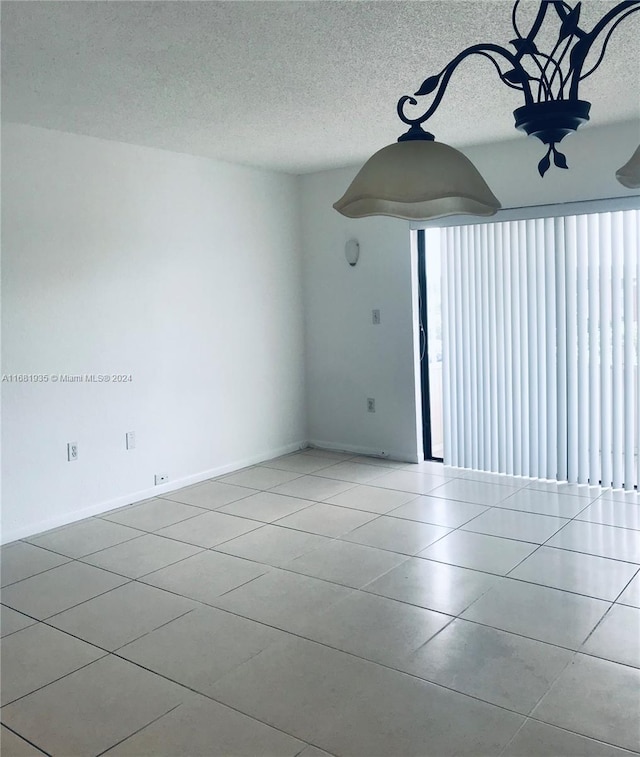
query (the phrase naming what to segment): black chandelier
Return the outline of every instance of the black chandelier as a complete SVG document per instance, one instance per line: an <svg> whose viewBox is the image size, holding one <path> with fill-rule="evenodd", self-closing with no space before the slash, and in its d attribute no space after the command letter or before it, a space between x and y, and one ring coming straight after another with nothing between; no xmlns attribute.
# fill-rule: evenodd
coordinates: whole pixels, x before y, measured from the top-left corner
<svg viewBox="0 0 640 757"><path fill-rule="evenodd" d="M394 143L377 152L362 168L343 197L333 207L344 215L354 218L372 215L388 215L407 219L422 220L455 214L493 215L501 205L471 162L461 152L434 140L434 136L421 127L439 108L456 68L472 54L490 59L504 85L523 93L524 104L514 111L515 127L528 135L537 137L548 149L538 164L539 175L544 176L551 166L568 169L566 157L558 148L562 140L589 119L590 103L579 98L579 84L594 73L603 61L611 36L619 24L640 8L640 0L624 0L606 13L589 32L580 26L581 2L573 6L562 0L542 0L530 30L524 35L519 28L517 14L520 0L516 0L511 14L515 37L510 42L512 50L493 43L477 44L462 51L438 73L427 78L413 96L402 96L397 105L398 117L410 128ZM548 11L556 12L559 24L557 41L549 53L540 51L535 42ZM640 145L629 161L616 174L617 181L629 188L640 188ZM406 110L418 105L417 98L432 96L431 104L421 116L411 117ZM587 65L587 59L597 43L599 52L594 62Z"/></svg>

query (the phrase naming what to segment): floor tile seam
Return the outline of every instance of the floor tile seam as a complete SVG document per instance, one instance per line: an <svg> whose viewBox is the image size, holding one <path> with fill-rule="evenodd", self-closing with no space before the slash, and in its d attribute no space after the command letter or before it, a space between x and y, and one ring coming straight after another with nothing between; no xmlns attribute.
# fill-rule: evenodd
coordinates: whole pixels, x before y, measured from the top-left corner
<svg viewBox="0 0 640 757"><path fill-rule="evenodd" d="M165 674L156 671L143 665L142 663L131 660L113 652L113 656L127 663L135 666L148 673L158 677L187 691L198 696L205 698L254 721L266 726L302 743L308 743L299 737L265 720L262 720L254 715L244 711L233 705L221 699L217 699L210 694L198 690L187 684L178 681ZM217 678L216 682L222 680L227 674L236 670L244 664L244 661L226 673ZM266 650L262 649L257 654ZM253 655L250 659L258 655Z"/></svg>
<svg viewBox="0 0 640 757"><path fill-rule="evenodd" d="M156 534L152 532L142 531L141 529L141 533L137 536L127 540L101 548L92 552L72 558L73 559L81 562L88 558L106 551L120 546L124 544L128 544L146 536L153 535L155 536Z"/></svg>
<svg viewBox="0 0 640 757"><path fill-rule="evenodd" d="M138 532L135 536L132 536L116 543L85 554L72 556L61 552L57 552L51 548L48 551L58 554L69 559L78 561L82 558L103 550L106 549L124 544L139 538L142 536L146 535L146 532L126 526L121 526L124 528L129 528ZM111 522L96 518L96 516L92 516L92 520L98 520L101 522ZM37 546L41 548L40 545L32 545L33 546ZM114 523L113 525L123 525ZM83 521L79 521L75 523L80 523ZM72 526L77 524L68 524ZM42 532L45 534L49 532Z"/></svg>
<svg viewBox="0 0 640 757"><path fill-rule="evenodd" d="M278 567L273 569L285 571L294 575L309 578L353 591L365 591L364 587L355 586L348 584L342 583L338 581L313 575L296 570L288 564L284 567ZM388 570L385 571L366 583L370 583L380 578L388 572L402 565L409 558L403 555L406 559L402 561ZM369 594L373 594L373 592L365 592ZM413 606L420 607L418 604ZM295 558L293 562L299 558ZM404 604L412 604L408 603L404 602ZM383 595L376 595L382 597ZM423 608L427 609L431 608Z"/></svg>
<svg viewBox="0 0 640 757"><path fill-rule="evenodd" d="M593 635L602 624L609 615L615 606L615 602L612 601L609 607L604 614L598 621L587 635L581 646L577 651L581 652L583 654L594 657L598 657L603 659L607 659L609 658L604 658L600 655L592 653L587 651L583 651L584 647ZM636 666L626 664L630 667L640 667L640 665Z"/></svg>
<svg viewBox="0 0 640 757"><path fill-rule="evenodd" d="M60 556L65 557L65 561L57 565L48 568L44 570L26 577L17 580L2 586L0 591L3 591L22 582L30 579L44 574L50 571L68 564L72 562L79 562L78 558L69 558L65 556L59 555Z"/></svg>
<svg viewBox="0 0 640 757"><path fill-rule="evenodd" d="M195 518L205 516L203 515L214 513L223 515L241 520L247 520L265 525L266 522L250 518L246 516L239 515L232 513L223 512L218 508L212 510L205 509L205 512L181 522L163 527L159 530L165 530L171 528L175 525L179 525ZM236 503L232 502L220 507L227 507ZM158 532L154 535L163 535ZM173 538L172 536L167 538Z"/></svg>
<svg viewBox="0 0 640 757"><path fill-rule="evenodd" d="M507 752L507 750L516 739L516 738L521 732L524 728L530 719L530 717L526 716L523 722L519 726L516 731L501 750L499 753L498 757L503 757Z"/></svg>
<svg viewBox="0 0 640 757"><path fill-rule="evenodd" d="M178 591L148 583L142 580L133 579L136 583L140 583L144 586L156 589L170 595L186 599L194 603L199 606L193 608L185 614L188 614L193 611L205 608L222 609L217 606L203 600L194 598L180 593ZM266 572L260 575L266 575Z"/></svg>
<svg viewBox="0 0 640 757"><path fill-rule="evenodd" d="M415 500L411 500L384 514L388 517L392 517L398 520L406 520L412 522L422 523L429 525L439 526L455 530L462 529L462 527L484 514L489 510L493 509L492 506L478 505L474 506L483 507L483 511L472 516L467 520L456 526L452 526L425 520L421 520L393 514L393 513L411 503ZM466 504L475 504L473 503L463 503ZM422 496L429 496L427 495L419 495Z"/></svg>
<svg viewBox="0 0 640 757"><path fill-rule="evenodd" d="M522 713L483 699L478 696L466 693L406 671L395 668L390 665L349 652L292 631L286 631L254 619L254 622L280 632L296 638L348 656L354 659L407 677L456 694L461 696L524 718L529 717ZM149 672L159 676L175 684L232 709L289 735L293 738L304 741L298 736L293 735L266 721L262 721L250 714L234 707L221 699L217 699L209 694L199 691L164 674L147 667L140 663L122 656L116 653L112 653L113 656L118 657ZM284 643L284 639L272 642L249 658L223 674L214 681L218 683L228 676L234 673L248 662L278 644Z"/></svg>
<svg viewBox="0 0 640 757"><path fill-rule="evenodd" d="M619 557L612 557L608 555L599 554L592 552L587 552L583 550L565 546L556 546L546 542L538 546L540 547L545 547L584 555L588 556L597 557L615 562L625 563L626 564L636 566L640 568L640 559L638 560L623 559Z"/></svg>
<svg viewBox="0 0 640 757"><path fill-rule="evenodd" d="M560 588L547 583L543 583L529 579L525 579L508 574L500 577L532 586L536 586L549 589L571 595L608 603L613 603L616 601L611 599L570 589Z"/></svg>
<svg viewBox="0 0 640 757"><path fill-rule="evenodd" d="M640 754L640 749L635 750L627 746L622 746L613 742L608 742L581 731L574 730L566 726L563 726L549 720L545 720L533 714L536 711L532 711L531 715L527 716L527 719L544 725L550 726L593 741L615 749L625 750L634 754Z"/></svg>
<svg viewBox="0 0 640 757"><path fill-rule="evenodd" d="M497 631L549 646L574 654L578 653L583 642L580 642L576 647L572 647L527 635L523 633L493 625L488 622L483 622L475 619L463 617L462 614L455 619L457 619Z"/></svg>
<svg viewBox="0 0 640 757"><path fill-rule="evenodd" d="M265 467L269 471L277 471L281 473L287 473L294 476L286 481L282 481L266 489L260 487L258 490L264 491L275 487L290 483L309 474L302 473L291 471L283 471L279 469L271 468L264 466L256 466L252 467L244 468L229 474L225 474L225 476L229 476L239 475L252 470L255 470L259 467ZM256 486L248 486L245 484L230 482L223 477L215 480L217 483L221 483L242 488L256 489Z"/></svg>
<svg viewBox="0 0 640 757"><path fill-rule="evenodd" d="M127 578L131 581L134 581L147 576L164 569L172 566L196 556L204 552L211 551L207 548L181 541L168 537L163 536L159 537L165 539L168 541L174 541L180 544L185 544L198 550L192 554L169 563L160 568L157 568L153 570L136 577L127 576L121 573L117 573L115 569L94 565L93 563L85 562L86 558L77 559L76 561L88 566L111 573L120 577Z"/></svg>
<svg viewBox="0 0 640 757"><path fill-rule="evenodd" d="M42 623L53 629L84 643L92 646L105 652L103 656L110 655L123 648L129 644L139 640L145 637L151 633L169 624L174 621L182 618L200 608L198 607L192 607L179 615L161 623L157 626L128 641L113 649L106 648L94 641L90 641L68 630L56 626L49 622L53 618L50 618L46 621L42 621ZM196 604L203 604L193 600L189 600Z"/></svg>
<svg viewBox="0 0 640 757"><path fill-rule="evenodd" d="M225 591L213 599L220 599L231 593L237 589L240 589L252 583L258 579L269 574L273 568L270 569L270 570L253 577L234 587ZM222 609L215 605L211 605L218 609Z"/></svg>
<svg viewBox="0 0 640 757"><path fill-rule="evenodd" d="M34 618L40 622L43 622L56 615L79 606L98 597L108 593L116 589L121 588L135 580L136 579L131 579L102 568L94 568L97 570L101 570L112 575L125 579L122 583L100 592L82 601L51 614L46 616L43 618ZM20 613L27 615L25 612L17 608L7 604L6 600L2 600L4 605ZM80 563L88 567L96 567L84 563ZM74 560L74 562L82 562L79 560Z"/></svg>
<svg viewBox="0 0 640 757"><path fill-rule="evenodd" d="M31 741L26 737L21 734L12 727L3 722L2 721L2 726L18 737L26 742L33 747L38 751L43 753L47 757L52 757L51 753L48 752L41 747L37 746L34 742Z"/></svg>
<svg viewBox="0 0 640 757"><path fill-rule="evenodd" d="M37 693L50 686L91 665L107 658L111 653L94 644L90 644L89 642L83 642L105 653L94 659L68 672L63 675L36 688L8 702L3 703L0 709L0 713L6 708L14 705L27 697ZM71 634L67 634L68 636L72 636Z"/></svg>
<svg viewBox="0 0 640 757"><path fill-rule="evenodd" d="M301 751L297 752L293 757L303 757L305 751L310 747L323 751L320 747L310 742L303 739L298 738L298 740L302 742L305 746L303 747ZM337 757L329 753L324 750L328 757Z"/></svg>
<svg viewBox="0 0 640 757"><path fill-rule="evenodd" d="M640 581L640 565L637 565L638 568L616 597L614 602L618 604L625 604L624 602L620 602L620 598L625 592L629 587L632 582L636 579ZM632 607L635 605L627 605Z"/></svg>
<svg viewBox="0 0 640 757"><path fill-rule="evenodd" d="M256 526L245 532L223 540L212 545L206 546L188 541L184 538L179 538L175 536L170 536L166 534L157 533L157 535L172 541L198 548L205 551L214 549L236 539L259 530L263 527L272 524L264 522L241 517L229 515L229 517L236 517L240 520L248 520L252 523L256 523Z"/></svg>
<svg viewBox="0 0 640 757"><path fill-rule="evenodd" d="M285 473L296 473L302 475L309 475L318 471L331 467L331 465L326 466L322 466L318 468L313 471L303 472L298 471L300 470L294 470L290 468L286 468L278 467L274 465L269 465L265 462L262 467L265 467L275 471L279 471Z"/></svg>
<svg viewBox="0 0 640 757"><path fill-rule="evenodd" d="M572 650L572 652L565 663L557 673L553 677L543 694L538 698L528 714L527 718L533 713L540 703L548 694L559 679L564 673L573 663L578 654L578 650Z"/></svg>
<svg viewBox="0 0 640 757"><path fill-rule="evenodd" d="M366 512L373 516L370 520L343 533L337 536L330 536L316 532L311 531L307 531L301 528L279 524L278 521L274 521L268 524L289 530L327 538L334 540L346 535L366 525L369 525L384 516L381 514L359 510L354 508L344 507L343 510L349 510L354 513L362 513ZM308 509L305 507L295 513L285 516L278 520L283 520L286 518ZM328 503L316 503L319 504L325 504L331 507L342 507L338 505L331 505Z"/></svg>
<svg viewBox="0 0 640 757"><path fill-rule="evenodd" d="M279 516L275 519L266 521L247 515L240 515L233 513L228 513L221 510L216 510L216 512L221 512L221 514L231 515L256 522L258 522L264 525L275 525L277 521L308 509L316 504L321 504L323 503L307 500L303 500L308 503L304 505L298 510L296 510L284 516ZM223 507L228 507L233 505L236 503L231 503ZM283 495L274 495L277 496L285 496Z"/></svg>
<svg viewBox="0 0 640 757"><path fill-rule="evenodd" d="M339 478L334 476L322 475L322 471L315 471L317 472L306 474L323 480L336 481L342 483L351 483L357 486L360 485L370 485L370 482L382 477L387 473L382 473L378 475L368 479L364 481L354 481L351 479Z"/></svg>
<svg viewBox="0 0 640 757"><path fill-rule="evenodd" d="M371 483L365 484L361 484L385 491L392 491L407 494L412 494L416 498L420 496L437 496L441 499L452 499L447 497L443 497L440 495L432 495L442 484L438 484L434 489L430 489L425 492L407 491L409 490L392 487L379 486L375 484L376 478ZM453 500L451 501L465 502L469 503L467 500ZM470 503L474 505L478 503Z"/></svg>
<svg viewBox="0 0 640 757"><path fill-rule="evenodd" d="M197 514L190 515L168 524L159 527L158 530L182 523L212 511L205 508L193 505L186 505L188 506L200 510ZM137 526L130 526L127 524L102 516L93 516L99 519L107 522L114 523L136 529L141 531L145 534L155 535L155 531ZM185 503L180 503L174 502L174 504L183 504ZM109 515L108 511L105 515Z"/></svg>
<svg viewBox="0 0 640 757"><path fill-rule="evenodd" d="M460 530L439 526L434 526L440 528L447 528L447 532L426 545L419 548L417 552L402 552L375 545L350 540L346 537L358 529L353 529L352 531L335 538L339 541L350 544L356 544L360 546L366 546L388 552L392 554L400 555L408 557L417 557L419 553L428 549L455 531Z"/></svg>
<svg viewBox="0 0 640 757"><path fill-rule="evenodd" d="M44 622L36 618L21 610L17 610L7 605L3 602L0 602L0 613L3 607L4 608L12 610L22 615L24 615L32 620L36 623ZM1 638L6 638L6 636L11 635L17 632L16 631ZM18 630L24 630L23 628Z"/></svg>
<svg viewBox="0 0 640 757"><path fill-rule="evenodd" d="M158 495L158 498L179 504L182 504L197 507L203 507L200 505L195 505L191 503L171 498L169 494L178 494L182 489L178 489L163 495ZM235 488L243 488L251 490L249 494L245 494L233 502L240 501L263 490L257 489L250 487L242 487L238 485L228 484L225 481L225 485L230 486L235 486ZM211 483L209 482L224 483L213 479L201 483ZM219 508L201 508L208 510L216 510ZM230 501L224 504L231 504ZM218 507L224 506L223 504Z"/></svg>
<svg viewBox="0 0 640 757"><path fill-rule="evenodd" d="M532 556L539 549L543 547L561 552L569 552L575 554L580 554L589 557L594 557L600 559L607 560L611 562L634 566L638 570L640 570L640 563L634 562L632 561L589 552L585 552L581 550L560 546L553 545L546 542L544 544L540 544L536 550L524 560ZM515 570L523 561L511 570Z"/></svg>
<svg viewBox="0 0 640 757"><path fill-rule="evenodd" d="M139 733L146 728L165 717L175 710L184 705L181 703L176 705L164 713L156 717L136 730L132 733L112 744L105 749L95 755L95 757L101 757L110 750L113 749Z"/></svg>
<svg viewBox="0 0 640 757"><path fill-rule="evenodd" d="M507 573L495 573L477 568L471 568L467 566L456 563L451 563L418 554L410 557L453 567L479 573L501 579L507 579L536 586L541 586L563 592L601 601L610 602L611 600L567 589L563 589L545 584L537 583L533 581L520 578L511 575L512 571L534 554L544 545L537 545L537 549L529 555L521 560L516 566ZM619 562L625 565L635 565L640 571L640 565L610 558L601 558L607 559L614 563ZM591 557L601 557L588 553L576 553ZM570 551L562 548L552 547L548 548L560 551Z"/></svg>
<svg viewBox="0 0 640 757"><path fill-rule="evenodd" d="M2 546L3 549L7 547L21 543L40 549L60 557L65 557L68 559L74 559L57 552L49 547L42 546L38 544L31 543L28 539L32 539L37 538L50 531L43 531L15 541ZM68 525L73 525L82 521L77 521ZM96 516L91 516L92 520ZM64 528L62 526L58 528ZM52 531L57 529L51 529Z"/></svg>
<svg viewBox="0 0 640 757"><path fill-rule="evenodd" d="M553 534L539 546L554 546L547 543L557 536L560 532L569 527L572 523L577 522L584 523L589 521L576 521L579 514L585 511L587 506L582 508L579 513L577 513L571 518L570 518L568 523L566 523L562 526ZM574 552L579 550L566 549L569 552ZM622 530L629 531L633 529L624 529ZM580 554L589 554L588 552L582 553ZM598 557L601 555L595 555ZM614 557L609 559L615 559ZM560 548L563 549L563 547Z"/></svg>
<svg viewBox="0 0 640 757"><path fill-rule="evenodd" d="M474 533L499 538L503 538L514 541L532 545L541 546L558 533L564 526L562 526L550 536L546 538L544 542L526 540L526 539L513 536L507 536L500 534L491 533L484 531L478 531L462 526L455 530L460 530L466 533Z"/></svg>
<svg viewBox="0 0 640 757"><path fill-rule="evenodd" d="M457 613L448 613L440 609L417 604L412 602L395 598L397 601L412 607L416 607L422 609L430 610L430 611L452 616L453 620L463 620L462 615L465 612L479 599L495 587L489 585L476 599L472 600ZM387 599L395 599L386 595L375 592L366 588L368 584L358 590L375 596ZM386 571L388 572L370 582L371 584L391 571ZM487 574L493 576L495 574ZM395 568L390 569L394 570Z"/></svg>
<svg viewBox="0 0 640 757"><path fill-rule="evenodd" d="M481 505L488 508L488 509L502 511L507 510L508 512L519 513L526 515L538 516L542 518L550 518L558 520L569 521L574 520L576 516L567 517L568 516L545 513L528 510L523 510L518 508L506 507L501 503L496 505Z"/></svg>
<svg viewBox="0 0 640 757"><path fill-rule="evenodd" d="M242 614L238 611L236 611L214 605L208 605L211 607L241 619L250 621L257 624L276 631L308 641L366 662L374 664L421 680L425 680L431 683L460 693L464 693L450 687L445 686L400 669L395 668L391 665L383 663L379 661L370 659L349 651L341 649L332 645L304 635L304 628L297 631L289 630ZM450 614L434 610L431 611L446 616L450 619L443 628L433 634L428 640L429 641L456 620L460 620L504 633L568 652L574 656L579 653L579 649L568 647L562 645L532 637L516 632L471 619L463 618L459 615L455 616ZM349 597L343 597L332 602L320 613L319 617L340 602L346 601ZM255 654L259 654L275 644L280 643L280 639L271 643ZM490 704L494 704L473 695L467 694L464 695ZM498 705L494 705L502 708L520 715L525 714ZM414 654L423 645L421 645L410 654ZM401 600L393 600L401 603ZM226 672L222 677L227 676ZM239 664L244 665L244 662Z"/></svg>
<svg viewBox="0 0 640 757"><path fill-rule="evenodd" d="M627 668L640 674L640 661L636 664L630 662L626 662L620 659L615 659L610 656L606 656L602 653L597 653L586 650L584 648L585 641L583 645L576 651L576 654L617 665ZM592 631L587 640L587 641L593 633Z"/></svg>
<svg viewBox="0 0 640 757"><path fill-rule="evenodd" d="M588 500L588 504L592 504L602 496L601 493L594 495L585 493L581 494L569 491L554 491L543 488L538 488L532 485L531 483L522 488L532 491L555 495L566 496Z"/></svg>
<svg viewBox="0 0 640 757"><path fill-rule="evenodd" d="M353 483L359 485L366 485L366 482L355 482L351 480L323 475L323 472L328 470L331 468L348 463L354 465L360 465L372 468L376 468L380 471L371 481L384 476L398 469L387 468L380 466L371 465L366 463L343 460L336 461L331 465L313 472L308 473L303 475L312 476L318 478L334 480L347 483Z"/></svg>
<svg viewBox="0 0 640 757"><path fill-rule="evenodd" d="M622 526L615 524L610 523L606 523L599 521L589 520L582 518L576 518L572 520L584 523L589 523L595 525L601 525L613 528L617 528L632 531L640 532L640 523L638 527ZM639 510L640 512L640 506L638 506Z"/></svg>
<svg viewBox="0 0 640 757"><path fill-rule="evenodd" d="M321 476L317 476L311 473L299 477L299 478L308 477L317 479L320 481L333 481L342 484L350 484L350 486L337 494L340 494L350 490L359 486L366 486L366 483L361 483L339 479L332 479ZM289 483L293 483L293 481L275 485L264 491L280 494L281 493L272 491L280 486L286 485ZM333 495L329 495L322 500L313 500L321 502L333 496L338 496L335 494ZM283 495L286 496L299 496L297 495Z"/></svg>

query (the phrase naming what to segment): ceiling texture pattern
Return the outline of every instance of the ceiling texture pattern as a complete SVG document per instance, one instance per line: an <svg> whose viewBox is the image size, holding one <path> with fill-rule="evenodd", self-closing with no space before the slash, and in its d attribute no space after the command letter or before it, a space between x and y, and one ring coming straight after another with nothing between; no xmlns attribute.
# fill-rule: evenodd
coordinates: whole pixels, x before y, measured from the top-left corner
<svg viewBox="0 0 640 757"><path fill-rule="evenodd" d="M426 77L437 72L464 47L484 41L507 45L514 35L511 26L511 0L401 0L210 1L7 1L2 3L2 116L6 120L300 174L361 163L372 153L396 139L405 130L394 112L398 97L415 92ZM436 115L425 126L441 140L457 147L518 137L511 112L523 102L518 93L501 84L489 60L471 58L459 68ZM581 97L592 101L592 123L598 125L640 118L640 12L621 25L611 38L606 59L596 74L584 82ZM588 30L615 2L585 0L580 24ZM520 27L527 30L538 4L531 0L521 2ZM550 12L543 38L553 45L557 35L556 14Z"/></svg>

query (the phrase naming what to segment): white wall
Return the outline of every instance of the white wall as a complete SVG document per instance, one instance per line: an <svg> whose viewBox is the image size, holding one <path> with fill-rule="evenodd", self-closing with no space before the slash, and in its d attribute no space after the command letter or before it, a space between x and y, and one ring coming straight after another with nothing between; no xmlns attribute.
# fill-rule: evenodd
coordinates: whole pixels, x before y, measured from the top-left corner
<svg viewBox="0 0 640 757"><path fill-rule="evenodd" d="M303 321L299 219L298 178L156 150L17 125L6 125L2 133L3 374L132 374L132 383L3 383L3 541L16 538L294 449L306 442ZM66 462L66 443L79 443L79 461ZM169 486L153 488L154 474L168 472ZM125 432L136 431L137 449L125 450Z"/></svg>
<svg viewBox="0 0 640 757"><path fill-rule="evenodd" d="M330 207L343 193L359 167L308 175L302 178L302 213L305 262L304 272L307 354L307 387L309 432L311 441L337 448L376 452L411 461L421 458L422 450L420 422L416 338L415 253L411 251L409 223L388 218L346 219ZM563 145L571 170L551 169L543 180L537 173L537 164L545 150L537 140L521 137L505 143L478 146L463 150L475 164L505 208L631 195L615 180L614 171L627 161L640 140L640 125L636 122L601 128L591 127L569 137ZM353 236L361 242L361 261L351 269L343 257L344 242ZM382 325L371 325L372 308L382 309ZM377 414L366 413L366 397L375 397Z"/></svg>

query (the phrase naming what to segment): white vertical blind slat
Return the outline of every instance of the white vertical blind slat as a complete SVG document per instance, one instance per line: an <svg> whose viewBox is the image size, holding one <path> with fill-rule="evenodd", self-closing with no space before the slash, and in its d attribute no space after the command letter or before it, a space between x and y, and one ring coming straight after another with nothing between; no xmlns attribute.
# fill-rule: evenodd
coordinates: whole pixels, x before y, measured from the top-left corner
<svg viewBox="0 0 640 757"><path fill-rule="evenodd" d="M503 275L504 297L505 350L504 359L505 381L505 438L504 442L506 462L504 471L509 474L513 474L515 465L514 450L514 399L513 388L514 384L513 373L513 330L511 288L512 272L512 255L511 228L510 224L500 224L502 231L503 261L504 271Z"/></svg>
<svg viewBox="0 0 640 757"><path fill-rule="evenodd" d="M624 423L623 418L623 365L624 359L623 340L623 267L622 230L622 213L612 213L612 234L611 242L612 260L611 294L612 300L612 436L613 468L612 480L614 488L622 488L624 475L623 458Z"/></svg>
<svg viewBox="0 0 640 757"><path fill-rule="evenodd" d="M623 260L623 333L624 340L623 397L624 440L623 445L624 469L624 489L633 489L635 482L635 440L637 411L634 387L635 373L635 363L634 284L634 266L637 255L637 251L633 234L633 217L629 214L620 214L622 218Z"/></svg>
<svg viewBox="0 0 640 757"><path fill-rule="evenodd" d="M544 344L546 351L546 381L547 415L546 421L547 431L547 456L545 478L556 478L558 474L558 429L557 406L557 379L556 330L555 250L554 237L555 225L552 219L545 219L544 226L545 284L546 330L544 334Z"/></svg>
<svg viewBox="0 0 640 757"><path fill-rule="evenodd" d="M556 298L557 382L557 476L559 480L568 480L567 427L568 416L567 409L567 328L566 315L567 305L565 296L566 288L565 273L566 269L565 260L565 219L561 217L555 225L555 241L556 263L555 269L556 281Z"/></svg>
<svg viewBox="0 0 640 757"><path fill-rule="evenodd" d="M481 469L486 470L491 470L490 458L491 436L491 385L494 379L492 372L490 353L490 331L489 280L489 261L490 253L488 239L488 224L477 227L482 231L478 240L481 259L481 288L482 304L481 327L483 378L481 405L480 430L481 438L480 453Z"/></svg>
<svg viewBox="0 0 640 757"><path fill-rule="evenodd" d="M565 289L567 333L566 338L567 378L567 480L575 484L578 480L578 436L579 432L578 423L578 339L577 308L577 260L576 217L565 218Z"/></svg>
<svg viewBox="0 0 640 757"><path fill-rule="evenodd" d="M599 261L600 249L599 216L593 214L588 216L588 225L586 242L588 246L588 321L589 343L589 482L593 485L598 485L601 479L601 456L600 452L601 438L601 422L600 418L601 398L600 373L600 270Z"/></svg>
<svg viewBox="0 0 640 757"><path fill-rule="evenodd" d="M576 225L577 311L577 366L578 388L577 400L578 462L578 472L577 479L579 484L587 484L589 479L589 451L590 429L589 398L589 369L588 306L589 302L588 287L588 225L587 216L578 216Z"/></svg>
<svg viewBox="0 0 640 757"><path fill-rule="evenodd" d="M498 454L498 438L499 434L498 425L499 412L498 389L499 379L497 349L497 281L498 277L497 248L497 239L499 232L494 225L488 225L488 230L490 237L490 249L496 252L488 256L489 312L489 369L492 379L489 384L490 394L489 410L490 426L489 440L491 445L487 464L490 471L499 471Z"/></svg>

